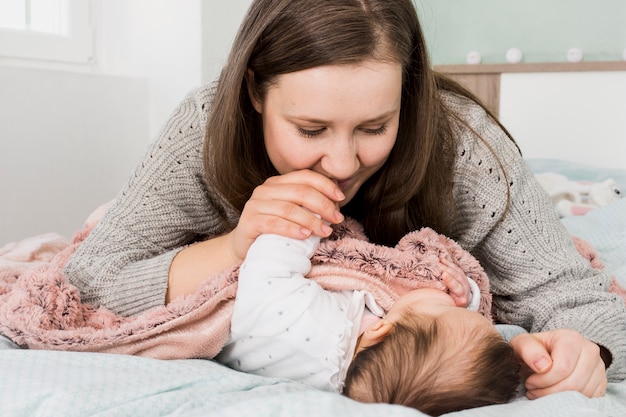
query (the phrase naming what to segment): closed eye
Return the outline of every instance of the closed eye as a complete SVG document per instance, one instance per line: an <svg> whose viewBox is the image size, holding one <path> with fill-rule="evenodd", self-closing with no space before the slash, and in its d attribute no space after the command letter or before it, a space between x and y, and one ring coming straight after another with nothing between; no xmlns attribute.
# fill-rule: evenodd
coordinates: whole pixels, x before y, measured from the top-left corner
<svg viewBox="0 0 626 417"><path fill-rule="evenodd" d="M297 130L300 135L305 138L313 138L319 136L326 131L326 128L314 129L305 129L298 126ZM384 124L379 127L374 129L368 128L360 128L361 131L368 135L383 135L387 130L387 126L388 125Z"/></svg>
<svg viewBox="0 0 626 417"><path fill-rule="evenodd" d="M363 132L369 135L380 135L384 134L387 130L387 126L388 125L384 124L378 128L374 129L364 128L362 130Z"/></svg>
<svg viewBox="0 0 626 417"><path fill-rule="evenodd" d="M318 136L322 134L326 129L326 128L317 129L313 130L305 129L298 127L297 130L300 135L306 138L313 138Z"/></svg>

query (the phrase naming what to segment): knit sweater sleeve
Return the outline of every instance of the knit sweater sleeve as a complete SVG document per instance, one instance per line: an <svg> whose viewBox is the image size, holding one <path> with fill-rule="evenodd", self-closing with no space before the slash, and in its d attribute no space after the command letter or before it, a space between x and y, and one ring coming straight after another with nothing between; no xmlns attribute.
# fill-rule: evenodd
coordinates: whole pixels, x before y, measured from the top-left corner
<svg viewBox="0 0 626 417"><path fill-rule="evenodd" d="M191 92L173 113L158 137L150 146L123 189L103 218L77 250L63 271L79 290L83 302L104 306L122 315L134 315L156 306L164 306L168 280L168 273L173 257L186 245L203 237L222 232L221 217L217 214L224 209L203 179L202 148L208 109L212 94L209 86Z"/></svg>
<svg viewBox="0 0 626 417"><path fill-rule="evenodd" d="M537 182L533 174L523 160L518 149L498 125L488 118L483 109L466 99L450 94L444 96L445 103L466 125L453 120L457 136L457 149L454 194L458 211L452 222L453 233L459 244L472 253L481 263L489 277L497 319L502 322L521 326L532 332L564 328L577 330L588 339L607 348L612 354L612 365L607 369L609 379L614 381L626 378L626 313L622 299L609 291L610 275L606 272L596 270L576 250L571 237L561 223L548 196ZM483 139L478 139L472 130Z"/></svg>

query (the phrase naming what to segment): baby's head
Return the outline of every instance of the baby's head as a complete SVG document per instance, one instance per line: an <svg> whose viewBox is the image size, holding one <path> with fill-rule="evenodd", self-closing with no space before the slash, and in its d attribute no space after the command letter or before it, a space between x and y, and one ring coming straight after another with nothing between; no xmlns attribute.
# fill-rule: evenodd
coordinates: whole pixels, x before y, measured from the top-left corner
<svg viewBox="0 0 626 417"><path fill-rule="evenodd" d="M519 365L510 346L501 336L490 321L479 314L456 306L446 293L436 290L416 290L400 298L384 318L368 327L361 337L345 380L344 395L362 402L399 404L415 408L430 415L438 415L458 410L493 404L505 403L513 398L520 383Z"/></svg>

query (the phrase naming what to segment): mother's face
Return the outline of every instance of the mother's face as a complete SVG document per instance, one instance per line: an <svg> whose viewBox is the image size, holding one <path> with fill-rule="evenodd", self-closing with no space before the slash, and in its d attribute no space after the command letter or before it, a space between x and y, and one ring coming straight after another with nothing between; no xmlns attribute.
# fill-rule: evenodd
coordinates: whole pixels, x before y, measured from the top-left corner
<svg viewBox="0 0 626 417"><path fill-rule="evenodd" d="M336 181L347 198L341 204L346 205L354 196L363 183L383 165L395 143L399 124L402 84L402 69L401 64L371 60L356 64L322 66L279 76L262 100L252 99L255 108L262 116L265 147L272 164L280 174L303 169L311 169Z"/></svg>

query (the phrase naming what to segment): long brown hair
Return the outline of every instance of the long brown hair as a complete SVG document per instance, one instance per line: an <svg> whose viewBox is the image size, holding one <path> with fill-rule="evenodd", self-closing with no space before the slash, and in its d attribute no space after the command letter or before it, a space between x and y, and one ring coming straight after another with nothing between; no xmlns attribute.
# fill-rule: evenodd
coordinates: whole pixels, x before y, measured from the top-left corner
<svg viewBox="0 0 626 417"><path fill-rule="evenodd" d="M356 196L344 209L344 213L361 221L369 238L376 243L393 245L407 232L426 226L448 235L447 218L454 206L452 198L452 182L455 145L448 112L441 101L438 84L450 86L431 69L426 44L412 0L256 0L252 4L239 30L227 62L219 78L208 122L204 151L206 181L215 185L234 208L240 212L255 188L269 177L278 174L268 158L264 145L261 121L249 98L245 77L248 68L255 74L249 80L252 89L261 99L280 75L324 65L350 64L372 59L400 62L404 70L400 121L396 143L383 167L363 185Z"/></svg>

